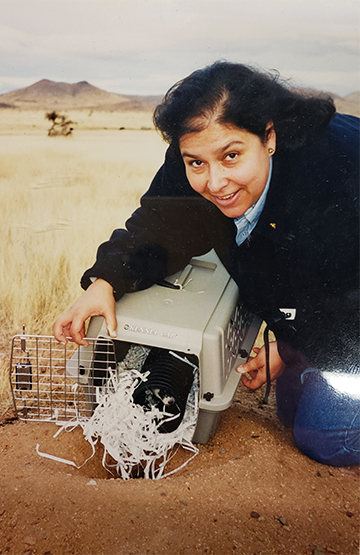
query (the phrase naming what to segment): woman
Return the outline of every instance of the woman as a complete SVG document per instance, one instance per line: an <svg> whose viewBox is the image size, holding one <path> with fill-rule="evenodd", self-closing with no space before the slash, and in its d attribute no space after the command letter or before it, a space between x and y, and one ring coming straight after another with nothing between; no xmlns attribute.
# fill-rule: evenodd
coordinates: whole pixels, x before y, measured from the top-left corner
<svg viewBox="0 0 360 555"><path fill-rule="evenodd" d="M270 378L276 382L278 415L285 425L293 427L296 443L307 455L325 464L350 465L359 463L359 442L358 285L358 203L359 127L357 118L336 114L331 98L318 98L294 91L274 77L240 64L218 62L190 75L171 89L154 113L155 125L169 145L164 164L155 177L139 208L127 223L127 230L115 230L109 241L99 247L96 264L83 275L82 285L86 291L70 310L55 322L54 331L56 338L65 343L67 337L86 345L84 323L88 317L99 314L104 316L111 336L115 336L116 322L113 303L124 293L148 287L185 266L191 257L214 249L239 287L244 305L267 322L278 339L270 344ZM246 386L254 390L266 382L265 351L263 347L239 371Z"/></svg>

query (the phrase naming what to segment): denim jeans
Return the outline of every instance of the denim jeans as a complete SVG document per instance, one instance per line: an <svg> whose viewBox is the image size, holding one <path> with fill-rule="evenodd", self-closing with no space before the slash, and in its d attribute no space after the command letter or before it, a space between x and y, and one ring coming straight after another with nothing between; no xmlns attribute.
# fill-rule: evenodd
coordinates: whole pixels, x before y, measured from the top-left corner
<svg viewBox="0 0 360 555"><path fill-rule="evenodd" d="M309 368L300 370L295 368L286 367L283 373L278 379L276 385L276 392L278 416L285 426L293 428L294 440L301 451L311 458L321 463L336 466L345 466L358 465L360 461L360 373L332 372L325 372Z"/></svg>

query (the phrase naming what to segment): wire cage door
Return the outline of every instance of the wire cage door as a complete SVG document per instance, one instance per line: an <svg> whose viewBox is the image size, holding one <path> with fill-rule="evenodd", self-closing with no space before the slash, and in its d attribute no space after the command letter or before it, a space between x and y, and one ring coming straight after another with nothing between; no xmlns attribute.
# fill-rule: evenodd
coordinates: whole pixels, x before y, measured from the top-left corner
<svg viewBox="0 0 360 555"><path fill-rule="evenodd" d="M22 334L13 337L11 350L10 371L10 381L14 405L18 418L22 420L38 420L67 421L78 418L90 418L96 403L95 395L94 380L102 380L106 375L107 369L115 367L114 349L112 341L107 339L87 339L90 347L79 347L69 343L66 347L59 343L51 336L29 335Z"/></svg>

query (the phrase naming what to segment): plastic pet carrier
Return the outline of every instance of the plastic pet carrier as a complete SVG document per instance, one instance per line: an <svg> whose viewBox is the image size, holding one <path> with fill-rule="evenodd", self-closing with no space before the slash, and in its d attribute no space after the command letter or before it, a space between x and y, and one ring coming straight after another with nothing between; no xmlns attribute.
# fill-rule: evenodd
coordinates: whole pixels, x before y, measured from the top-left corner
<svg viewBox="0 0 360 555"><path fill-rule="evenodd" d="M123 361L127 360L135 350L144 360L141 372L149 372L147 381L141 382L134 392L134 402L146 407L158 406L174 416L159 429L165 433L177 427L184 413L188 396L194 380L193 367L198 368L199 410L193 443L205 443L214 435L221 413L231 405L240 377L235 368L247 360L261 325L261 320L244 309L239 300L238 288L213 251L206 255L193 259L183 271L169 277L160 285L155 285L146 290L128 294L116 303L117 337L113 340L107 333L104 317L92 317L87 334L89 346L79 348L73 353L53 339L18 335L13 340L11 367L11 382L16 410L21 418L46 418L69 419L76 415L90 416L97 405L100 393L108 382L111 372L117 372Z"/></svg>

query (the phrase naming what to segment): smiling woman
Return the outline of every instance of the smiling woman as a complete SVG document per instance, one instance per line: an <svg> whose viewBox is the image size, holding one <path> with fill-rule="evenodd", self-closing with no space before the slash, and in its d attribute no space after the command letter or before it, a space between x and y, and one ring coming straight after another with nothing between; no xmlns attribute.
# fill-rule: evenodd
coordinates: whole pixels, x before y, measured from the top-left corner
<svg viewBox="0 0 360 555"><path fill-rule="evenodd" d="M258 201L264 190L269 177L270 165L270 158L275 151L276 138L274 129L270 123L266 141L262 141L258 136L231 125L223 125L212 121L205 129L199 132L191 132L182 136L179 141L180 151L185 164L186 174L190 184L193 189L215 205L228 217L237 218L241 216Z"/></svg>
<svg viewBox="0 0 360 555"><path fill-rule="evenodd" d="M264 319L278 340L270 343L269 350L262 348L238 370L244 385L255 390L270 378L276 382L278 414L284 424L293 427L295 440L302 451L320 462L341 466L359 463L360 413L357 398L334 389L327 378L327 372L350 373L360 380L358 355L359 323L358 302L359 236L358 191L359 169L359 119L335 113L333 101L328 97L316 97L288 88L279 78L240 64L220 62L195 72L172 87L154 113L154 124L169 144L164 164L155 177L139 208L127 222L127 229L115 229L109 241L99 247L96 263L82 277L85 294L54 325L55 336L65 344L67 337L84 344L85 320L95 314L104 315L110 335L116 336L115 303L124 293L146 288L185 267L190 258L214 249L239 288L244 306Z"/></svg>

